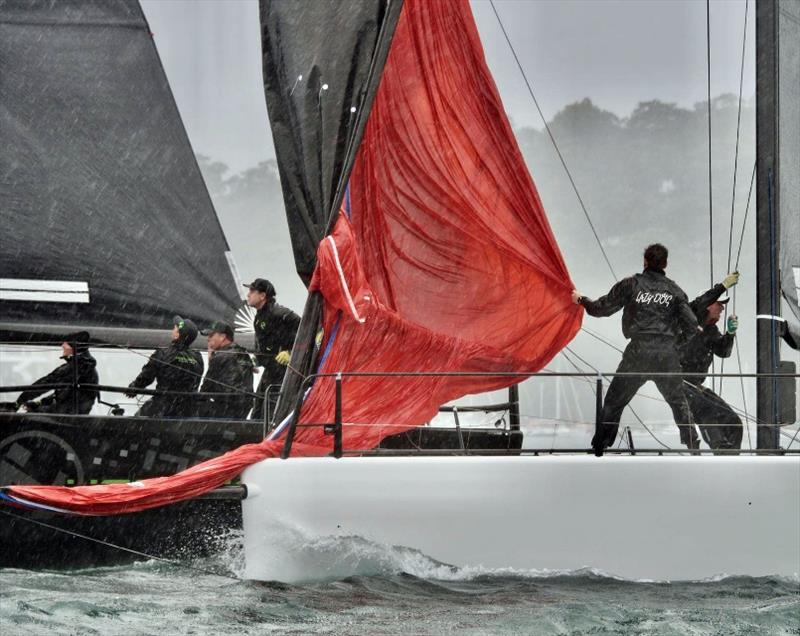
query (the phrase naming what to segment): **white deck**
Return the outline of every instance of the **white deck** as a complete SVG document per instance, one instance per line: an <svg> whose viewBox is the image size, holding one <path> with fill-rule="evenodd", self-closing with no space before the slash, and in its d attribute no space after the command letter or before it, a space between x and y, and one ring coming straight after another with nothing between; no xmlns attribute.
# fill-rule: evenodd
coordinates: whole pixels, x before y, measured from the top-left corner
<svg viewBox="0 0 800 636"><path fill-rule="evenodd" d="M467 457L405 457L268 459L247 469L241 478L251 493L243 503L247 578L299 582L330 575L317 570L316 556L296 538L332 539L357 536L381 545L410 547L448 565L496 568L569 570L590 567L630 579L693 580L723 574L796 576L800 571L800 456L663 456L577 456Z"/></svg>

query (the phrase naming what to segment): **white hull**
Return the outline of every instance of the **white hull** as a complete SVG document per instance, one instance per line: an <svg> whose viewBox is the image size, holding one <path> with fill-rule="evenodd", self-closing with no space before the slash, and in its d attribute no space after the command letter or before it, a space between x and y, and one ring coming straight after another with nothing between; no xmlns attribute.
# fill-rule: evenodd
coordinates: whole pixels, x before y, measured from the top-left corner
<svg viewBox="0 0 800 636"><path fill-rule="evenodd" d="M253 579L297 582L330 576L314 551L304 551L303 541L325 539L328 545L355 535L380 545L411 547L436 560L459 567L570 570L589 567L630 579L691 580L720 575L797 575L800 571L800 456L691 457L687 456L553 456L530 457L407 457L268 459L247 469L242 478L250 493L243 503L246 576Z"/></svg>

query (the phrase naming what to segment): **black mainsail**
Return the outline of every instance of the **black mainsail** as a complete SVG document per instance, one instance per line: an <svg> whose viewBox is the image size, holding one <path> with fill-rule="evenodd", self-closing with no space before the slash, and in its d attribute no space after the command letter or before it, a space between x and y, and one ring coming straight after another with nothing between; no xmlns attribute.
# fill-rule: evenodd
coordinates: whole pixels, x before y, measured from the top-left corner
<svg viewBox="0 0 800 636"><path fill-rule="evenodd" d="M185 132L141 7L134 1L85 2L78 0L0 0L0 225L0 341L48 340L75 328L88 329L105 341L144 346L152 342L153 331L168 328L171 316L178 314L203 322L232 317L241 301L228 247Z"/></svg>

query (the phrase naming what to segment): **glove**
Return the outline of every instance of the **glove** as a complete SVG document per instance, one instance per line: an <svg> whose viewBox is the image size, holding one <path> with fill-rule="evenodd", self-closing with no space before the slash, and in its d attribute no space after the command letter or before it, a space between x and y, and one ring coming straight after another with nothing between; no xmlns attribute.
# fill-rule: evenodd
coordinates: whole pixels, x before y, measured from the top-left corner
<svg viewBox="0 0 800 636"><path fill-rule="evenodd" d="M735 334L738 328L738 319L736 315L732 315L727 318L727 322L726 333L731 334L731 335Z"/></svg>
<svg viewBox="0 0 800 636"><path fill-rule="evenodd" d="M284 350L279 352L275 357L275 359L280 365L285 366L289 364L290 359L290 355L289 351Z"/></svg>
<svg viewBox="0 0 800 636"><path fill-rule="evenodd" d="M137 397L137 394L133 392L129 391L124 393L124 396L129 398L134 399ZM134 387L130 387L128 388L132 388Z"/></svg>
<svg viewBox="0 0 800 636"><path fill-rule="evenodd" d="M739 272L733 272L728 274L722 282L722 284L726 290L729 289L738 283L739 277Z"/></svg>

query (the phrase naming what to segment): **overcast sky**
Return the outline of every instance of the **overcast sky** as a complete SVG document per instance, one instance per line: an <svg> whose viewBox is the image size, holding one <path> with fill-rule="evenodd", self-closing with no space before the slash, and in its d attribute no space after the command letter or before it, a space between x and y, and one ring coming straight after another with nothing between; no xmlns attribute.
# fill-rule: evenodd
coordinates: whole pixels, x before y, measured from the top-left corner
<svg viewBox="0 0 800 636"><path fill-rule="evenodd" d="M495 0L495 5L548 120L566 104L588 97L601 107L626 117L639 101L655 98L689 107L706 98L706 3L702 0ZM226 163L238 172L274 155L268 125L261 78L258 8L256 0L141 0L194 150ZM514 126L542 126L488 0L473 0L472 5L488 61ZM718 0L711 3L712 94L738 93L745 0ZM750 2L744 94L749 99L754 93L754 3Z"/></svg>

